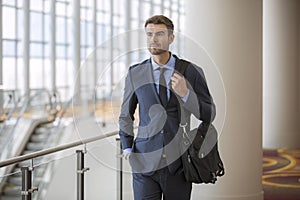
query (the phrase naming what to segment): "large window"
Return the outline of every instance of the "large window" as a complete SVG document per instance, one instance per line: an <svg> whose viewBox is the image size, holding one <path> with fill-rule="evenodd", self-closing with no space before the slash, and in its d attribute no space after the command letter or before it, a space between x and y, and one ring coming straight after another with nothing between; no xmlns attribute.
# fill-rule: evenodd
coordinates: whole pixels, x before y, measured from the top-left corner
<svg viewBox="0 0 300 200"><path fill-rule="evenodd" d="M47 74L50 74L49 69L50 66L49 61L49 51L50 33L51 31L49 26L50 20L49 13L50 15L50 10L46 10L46 8L49 8L49 5L44 5L50 3L48 1L40 0L36 0L30 4L29 17L29 45L30 43L29 50L30 54L29 55L29 67L30 75L29 73L30 79L30 83L29 87L34 89L39 88L49 88L50 78ZM37 78L42 77L44 78Z"/></svg>
<svg viewBox="0 0 300 200"><path fill-rule="evenodd" d="M72 32L72 9L71 5L70 0L60 0L55 2L55 44L55 62L56 70L55 77L56 89L62 97L64 99L68 99L71 95L70 87L74 80L75 69L73 68L72 61L72 53L71 48L72 36L71 38Z"/></svg>
<svg viewBox="0 0 300 200"><path fill-rule="evenodd" d="M23 32L20 28L22 21L22 1L10 1L6 0L8 1L3 1L2 12L2 45L3 55L2 59L3 65L3 80L4 88L10 89L14 89L19 88L22 83L23 78L21 77L21 73L23 69L23 64L21 60L22 53L21 42L21 37Z"/></svg>
<svg viewBox="0 0 300 200"><path fill-rule="evenodd" d="M2 0L2 58L3 84L4 88L24 92L25 88L54 90L58 91L63 99L68 101L72 96L72 87L80 69L80 88L89 97L94 88L99 82L99 76L108 64L111 63L110 75L101 77L100 84L104 91L101 95L109 93L114 85L118 83L122 75L127 69L133 58L123 57L112 62L113 59L128 48L128 42L142 44L142 38L132 38L128 40L120 40L118 36L143 27L145 19L154 14L164 14L172 19L178 32L183 28L182 20L184 15L183 0L81 0L79 4L75 4L73 0ZM81 65L76 67L75 61L75 51L79 51ZM78 24L74 22L74 11L80 16ZM80 30L79 38L74 35L74 30ZM88 67L84 67L86 62L91 62ZM79 44L80 48L76 49L74 44ZM96 48L101 54L95 53ZM141 53L140 57L146 56Z"/></svg>

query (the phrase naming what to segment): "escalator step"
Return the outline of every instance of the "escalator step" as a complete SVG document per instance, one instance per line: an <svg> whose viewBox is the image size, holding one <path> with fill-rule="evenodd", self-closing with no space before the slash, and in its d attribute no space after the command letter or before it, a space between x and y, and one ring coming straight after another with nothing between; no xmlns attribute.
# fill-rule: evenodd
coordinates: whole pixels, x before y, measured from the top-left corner
<svg viewBox="0 0 300 200"><path fill-rule="evenodd" d="M52 123L46 123L48 124L44 124L37 128L44 127L50 129L55 127L56 126Z"/></svg>
<svg viewBox="0 0 300 200"><path fill-rule="evenodd" d="M6 186L3 190L3 194L9 196L21 196L21 186Z"/></svg>
<svg viewBox="0 0 300 200"><path fill-rule="evenodd" d="M7 181L8 184L16 186L21 186L22 185L22 181L21 176L19 177L9 177Z"/></svg>
<svg viewBox="0 0 300 200"><path fill-rule="evenodd" d="M26 145L26 149L29 150L38 151L43 149L45 145L44 144L36 143L29 143Z"/></svg>
<svg viewBox="0 0 300 200"><path fill-rule="evenodd" d="M2 196L1 195L0 200L20 200L21 199L21 195L17 195L15 196Z"/></svg>
<svg viewBox="0 0 300 200"><path fill-rule="evenodd" d="M33 134L30 138L30 141L35 142L42 142L46 140L49 136L48 134L36 134L38 135Z"/></svg>
<svg viewBox="0 0 300 200"><path fill-rule="evenodd" d="M11 186L21 187L22 183L22 178L20 177L10 177L7 181L7 183ZM35 176L33 176L33 183L31 184L40 183L43 179L43 177Z"/></svg>
<svg viewBox="0 0 300 200"><path fill-rule="evenodd" d="M43 127L39 127L41 128L36 128L34 132L34 134L46 134L50 132L51 130L51 129Z"/></svg>

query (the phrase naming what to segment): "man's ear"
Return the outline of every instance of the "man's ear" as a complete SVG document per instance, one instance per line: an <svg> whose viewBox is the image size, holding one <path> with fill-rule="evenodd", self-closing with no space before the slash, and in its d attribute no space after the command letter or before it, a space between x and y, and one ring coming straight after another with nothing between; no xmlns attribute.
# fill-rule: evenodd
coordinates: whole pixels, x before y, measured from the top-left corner
<svg viewBox="0 0 300 200"><path fill-rule="evenodd" d="M169 44L171 44L174 40L175 36L176 35L172 34L170 35L169 36Z"/></svg>

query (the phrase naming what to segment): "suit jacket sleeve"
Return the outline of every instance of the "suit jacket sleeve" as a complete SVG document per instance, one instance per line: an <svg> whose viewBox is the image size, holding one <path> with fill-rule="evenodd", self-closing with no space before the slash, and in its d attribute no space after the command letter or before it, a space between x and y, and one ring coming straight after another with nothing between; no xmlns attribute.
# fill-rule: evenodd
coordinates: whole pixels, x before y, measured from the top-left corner
<svg viewBox="0 0 300 200"><path fill-rule="evenodd" d="M192 64L190 64L187 68L185 72L185 76L187 81L188 88L190 89L190 94L186 102L184 103L183 104L183 108L194 115L197 118L206 123L211 123L214 119L216 115L216 109L211 95L208 88L203 70L199 67Z"/></svg>
<svg viewBox="0 0 300 200"><path fill-rule="evenodd" d="M130 69L125 80L125 86L124 91L123 100L121 108L121 112L119 118L119 129L120 127L119 133L121 141L122 147L122 149L131 148L133 143L134 135L133 129L134 115L138 101L137 100L131 80L130 73Z"/></svg>

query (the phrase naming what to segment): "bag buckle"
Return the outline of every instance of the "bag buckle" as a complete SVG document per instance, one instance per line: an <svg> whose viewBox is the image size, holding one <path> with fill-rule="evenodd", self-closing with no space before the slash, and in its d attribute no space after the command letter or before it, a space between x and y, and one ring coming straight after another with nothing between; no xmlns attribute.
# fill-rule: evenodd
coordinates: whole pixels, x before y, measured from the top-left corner
<svg viewBox="0 0 300 200"><path fill-rule="evenodd" d="M181 124L181 122L179 125L183 130L184 133L187 134L186 130L187 122L185 124Z"/></svg>
<svg viewBox="0 0 300 200"><path fill-rule="evenodd" d="M181 122L179 125L182 129L183 130L183 134L182 135L184 139L186 139L184 142L185 145L190 145L191 143L189 136L186 130L187 122L185 124L181 124Z"/></svg>

